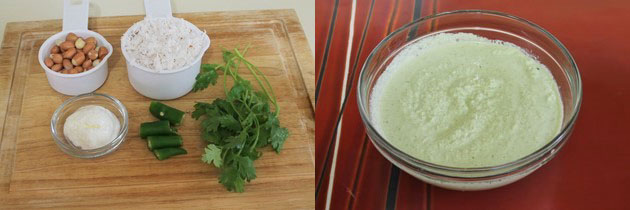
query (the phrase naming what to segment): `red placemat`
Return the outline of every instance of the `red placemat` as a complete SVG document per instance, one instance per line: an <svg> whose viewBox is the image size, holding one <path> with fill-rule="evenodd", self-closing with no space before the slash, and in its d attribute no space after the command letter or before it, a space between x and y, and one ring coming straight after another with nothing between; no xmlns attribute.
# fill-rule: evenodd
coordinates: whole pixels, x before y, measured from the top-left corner
<svg viewBox="0 0 630 210"><path fill-rule="evenodd" d="M424 209L630 209L630 138L627 134L630 128L630 43L625 39L630 36L630 30L627 23L630 18L630 1L583 1L561 0L552 1L534 0L530 1L400 0L356 0L354 22L351 26L353 0L316 0L316 209ZM389 33L414 19L441 12L462 9L479 9L494 10L518 16L536 23L556 36L569 50L578 64L583 79L583 103L573 134L561 152L545 166L518 182L493 190L470 192L451 191L428 185L401 171L381 156L368 139L358 113L356 98L356 82L361 68L371 50Z"/></svg>

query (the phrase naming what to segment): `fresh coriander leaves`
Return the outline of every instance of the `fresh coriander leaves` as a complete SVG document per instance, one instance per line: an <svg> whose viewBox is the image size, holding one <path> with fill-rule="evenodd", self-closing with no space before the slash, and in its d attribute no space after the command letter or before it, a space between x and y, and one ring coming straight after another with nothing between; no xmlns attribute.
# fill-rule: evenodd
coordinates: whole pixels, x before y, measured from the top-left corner
<svg viewBox="0 0 630 210"><path fill-rule="evenodd" d="M263 154L256 149L270 145L278 154L289 135L288 129L280 126L277 116L280 111L272 87L263 73L255 66L244 58L245 49L242 54L237 48L232 51L224 50L223 54L224 64L203 64L192 91L199 91L207 88L210 84L215 85L218 78L218 71L222 71L224 79L224 90L226 94L226 99L215 99L212 103L198 102L194 105L193 118L201 121L201 138L209 143L201 159L205 163L213 165L221 170L219 180L229 191L244 192L244 184L256 178L256 172L253 162ZM244 64L254 78L260 90L255 90L251 82L239 76L238 70L239 64ZM227 88L227 78L231 78L235 81L231 88ZM274 109L272 113L270 102Z"/></svg>
<svg viewBox="0 0 630 210"><path fill-rule="evenodd" d="M221 155L221 149L216 146L217 145L212 144L208 144L208 146L204 149L206 154L202 155L202 161L208 164L213 164L217 167L220 168L222 165L223 161Z"/></svg>
<svg viewBox="0 0 630 210"><path fill-rule="evenodd" d="M202 64L201 66L200 73L195 77L196 81L194 85L193 86L193 92L196 92L204 89L208 87L210 84L215 85L218 77L217 71L216 73L217 69L222 67L217 64Z"/></svg>

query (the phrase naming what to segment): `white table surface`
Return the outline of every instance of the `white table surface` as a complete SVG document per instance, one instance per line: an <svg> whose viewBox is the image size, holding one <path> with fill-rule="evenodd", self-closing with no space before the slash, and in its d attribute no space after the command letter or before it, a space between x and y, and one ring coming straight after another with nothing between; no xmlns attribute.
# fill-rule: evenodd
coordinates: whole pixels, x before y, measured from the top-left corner
<svg viewBox="0 0 630 210"><path fill-rule="evenodd" d="M314 51L315 0L172 0L171 5L174 13L182 13L212 11L249 10L274 9L295 9L306 35L312 52ZM0 3L0 44L3 39L6 23L11 22L41 20L58 19L62 19L63 13L63 0L2 0ZM119 16L138 15L144 15L144 4L142 0L90 0L89 17Z"/></svg>

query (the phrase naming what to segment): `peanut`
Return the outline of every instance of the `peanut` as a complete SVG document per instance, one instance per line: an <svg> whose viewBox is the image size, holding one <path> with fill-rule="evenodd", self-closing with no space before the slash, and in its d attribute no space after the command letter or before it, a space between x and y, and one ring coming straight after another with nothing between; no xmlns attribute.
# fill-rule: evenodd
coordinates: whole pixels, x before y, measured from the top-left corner
<svg viewBox="0 0 630 210"><path fill-rule="evenodd" d="M71 32L72 33L69 33L66 37L66 41L68 41L75 42L78 38L79 37L75 34Z"/></svg>
<svg viewBox="0 0 630 210"><path fill-rule="evenodd" d="M77 72L75 73L80 73L84 71L84 69L80 66L76 66L78 67L74 67L73 70Z"/></svg>
<svg viewBox="0 0 630 210"><path fill-rule="evenodd" d="M86 54L90 51L94 49L96 47L94 43L87 43L83 48L83 52Z"/></svg>
<svg viewBox="0 0 630 210"><path fill-rule="evenodd" d="M92 50L88 52L87 55L89 59L94 60L98 58L98 54L96 50Z"/></svg>
<svg viewBox="0 0 630 210"><path fill-rule="evenodd" d="M87 43L91 43L95 45L97 44L97 40L93 37L89 37L85 39L86 44Z"/></svg>
<svg viewBox="0 0 630 210"><path fill-rule="evenodd" d="M85 54L83 52L79 51L80 52L77 52L75 56L71 59L73 60L71 61L74 66L78 66L82 65L85 60Z"/></svg>
<svg viewBox="0 0 630 210"><path fill-rule="evenodd" d="M63 58L64 57L60 54L51 54L50 57L54 63L59 64L62 62Z"/></svg>
<svg viewBox="0 0 630 210"><path fill-rule="evenodd" d="M92 64L94 66L98 66L96 65L100 64L100 61L101 60L97 59L93 61Z"/></svg>
<svg viewBox="0 0 630 210"><path fill-rule="evenodd" d="M68 70L73 68L74 67L69 59L64 59L62 63L65 70Z"/></svg>
<svg viewBox="0 0 630 210"><path fill-rule="evenodd" d="M75 42L75 47L78 49L82 49L85 45L86 44L85 41L81 38L77 38Z"/></svg>
<svg viewBox="0 0 630 210"><path fill-rule="evenodd" d="M62 66L61 64L60 64L54 64L51 68L51 70L59 72L57 71L61 70Z"/></svg>
<svg viewBox="0 0 630 210"><path fill-rule="evenodd" d="M55 45L58 46L65 41L62 40L60 39L56 40L55 41Z"/></svg>
<svg viewBox="0 0 630 210"><path fill-rule="evenodd" d="M88 69L92 68L92 61L88 59L84 61L82 65L83 69L86 70L90 70Z"/></svg>
<svg viewBox="0 0 630 210"><path fill-rule="evenodd" d="M106 47L100 47L98 51L98 55L99 59L103 59L108 53L108 51Z"/></svg>
<svg viewBox="0 0 630 210"><path fill-rule="evenodd" d="M75 46L74 42L69 41L65 41L59 45L60 49L63 51L65 51L71 48L74 48Z"/></svg>
<svg viewBox="0 0 630 210"><path fill-rule="evenodd" d="M77 52L78 51L74 48L71 48L69 49L63 53L63 58L65 58L69 59L73 57Z"/></svg>
<svg viewBox="0 0 630 210"><path fill-rule="evenodd" d="M60 46L53 46L51 49L50 53L53 54L59 53L61 51L59 47Z"/></svg>
<svg viewBox="0 0 630 210"><path fill-rule="evenodd" d="M52 59L50 58L46 58L44 61L45 65L50 68L51 67L55 64L54 63Z"/></svg>
<svg viewBox="0 0 630 210"><path fill-rule="evenodd" d="M79 73L77 69L75 68L68 70L68 74L74 74Z"/></svg>

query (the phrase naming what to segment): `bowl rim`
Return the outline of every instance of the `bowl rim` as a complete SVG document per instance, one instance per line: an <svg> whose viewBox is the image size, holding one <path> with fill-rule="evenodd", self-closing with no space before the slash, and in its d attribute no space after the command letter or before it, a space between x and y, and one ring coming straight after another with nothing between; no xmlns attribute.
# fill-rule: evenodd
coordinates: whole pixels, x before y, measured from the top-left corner
<svg viewBox="0 0 630 210"><path fill-rule="evenodd" d="M67 78L74 78L81 77L92 74L92 73L103 69L101 66L106 64L108 59L113 53L113 46L103 36L98 33L94 31L88 30L70 30L68 31L61 31L51 36L42 43L39 50L38 55L38 59L41 66L46 72L60 77ZM54 71L49 68L44 64L44 60L42 56L47 53L50 54L49 52L45 51L44 46L48 43L55 41L54 37L60 36L64 34L74 33L76 34L77 32L82 33L89 33L94 35L98 39L104 43L101 45L107 47L109 51L107 55L102 59L98 65L87 71L75 74L64 74Z"/></svg>
<svg viewBox="0 0 630 210"><path fill-rule="evenodd" d="M102 156L110 153L117 149L122 143L124 141L128 131L128 124L129 122L127 108L123 105L121 101L114 97L107 94L99 93L85 93L70 98L66 100L56 109L51 118L50 124L51 134L55 143L66 153L72 156L82 158L94 158ZM107 100L112 101L121 112L122 118L121 127L119 132L117 136L109 143L101 147L93 149L81 150L89 153L91 152L93 153L104 148L108 148L108 149L96 154L84 155L78 154L75 152L70 152L76 150L74 148L70 148L66 143L60 142L60 138L56 130L56 123L59 119L59 115L62 110L67 106L72 103L80 99L86 98L89 97L102 97Z"/></svg>
<svg viewBox="0 0 630 210"><path fill-rule="evenodd" d="M510 170L500 173L487 176L457 176L445 175L448 177L455 178L481 178L503 176L513 171L517 171L528 165L528 163L540 157L566 140L574 125L580 109L582 100L582 84L580 72L572 56L563 44L549 32L536 24L525 19L512 15L496 11L486 10L456 10L436 14L424 17L413 21L401 27L390 34L381 41L371 52L364 63L359 76L359 81L357 85L357 96L359 112L366 128L374 132L378 139L370 138L372 141L376 142L378 146L385 146L384 150L393 151L391 155L407 163L411 162L414 166L421 165L430 169L434 170L450 172L469 172L473 173L494 172L515 167L515 169ZM537 150L519 159L506 163L494 166L476 167L454 167L441 165L421 160L410 155L400 150L385 139L380 133L372 124L367 112L367 99L364 100L361 94L363 88L362 81L366 76L366 71L368 64L375 56L377 50L382 48L386 42L396 35L404 31L421 22L430 21L439 17L459 14L476 14L498 16L516 21L527 25L541 32L555 44L560 49L562 53L571 63L571 68L567 71L574 71L576 78L575 83L576 83L573 107L569 121L562 128L558 134L549 142ZM428 170L433 174L445 176L444 174Z"/></svg>
<svg viewBox="0 0 630 210"><path fill-rule="evenodd" d="M159 75L164 74L173 74L187 70L192 69L191 67L193 66L202 59L205 52L210 48L211 40L208 35L207 32L203 31L198 27L190 22L182 18L178 17L154 17L150 18L146 17L145 18L135 23L130 27L127 30L121 37L121 42L120 44L122 53L124 58L127 63L135 68L140 69L146 72ZM179 19L181 20L192 29L204 33L203 39L204 38L203 48L196 57L195 61L177 69L173 70L164 70L157 72L137 63L135 59L129 59L133 57L126 52L126 48L123 45L126 41L125 37L130 33L132 29L139 27L137 24L148 19ZM134 68L127 68L128 71Z"/></svg>

